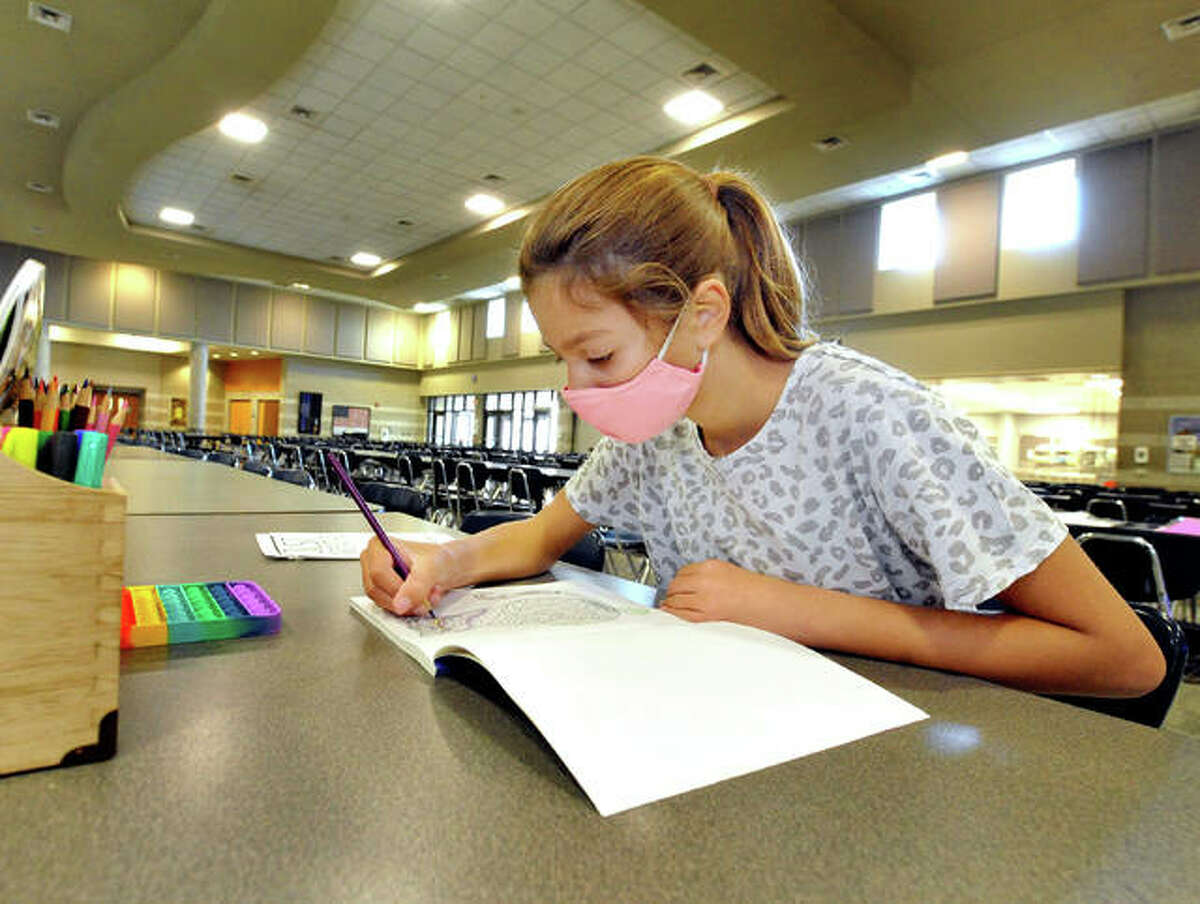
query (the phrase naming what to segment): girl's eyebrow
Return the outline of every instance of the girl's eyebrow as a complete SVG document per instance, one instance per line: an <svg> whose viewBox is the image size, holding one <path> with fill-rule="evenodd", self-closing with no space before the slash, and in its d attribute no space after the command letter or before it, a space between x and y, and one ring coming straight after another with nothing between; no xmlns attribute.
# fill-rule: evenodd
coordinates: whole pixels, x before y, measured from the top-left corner
<svg viewBox="0 0 1200 904"><path fill-rule="evenodd" d="M555 354L557 359L561 361L562 351L570 350L579 346L591 338L603 334L604 330L588 330L577 334L564 342L561 347L561 350L547 344Z"/></svg>

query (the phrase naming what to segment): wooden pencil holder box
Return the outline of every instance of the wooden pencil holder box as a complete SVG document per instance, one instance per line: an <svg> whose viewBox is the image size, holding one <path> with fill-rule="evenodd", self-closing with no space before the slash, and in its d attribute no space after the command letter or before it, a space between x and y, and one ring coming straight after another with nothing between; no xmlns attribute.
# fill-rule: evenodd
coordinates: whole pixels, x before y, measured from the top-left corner
<svg viewBox="0 0 1200 904"><path fill-rule="evenodd" d="M124 556L125 493L117 486L94 490L53 478L0 456L0 776L40 768L109 759L116 750L121 608Z"/></svg>

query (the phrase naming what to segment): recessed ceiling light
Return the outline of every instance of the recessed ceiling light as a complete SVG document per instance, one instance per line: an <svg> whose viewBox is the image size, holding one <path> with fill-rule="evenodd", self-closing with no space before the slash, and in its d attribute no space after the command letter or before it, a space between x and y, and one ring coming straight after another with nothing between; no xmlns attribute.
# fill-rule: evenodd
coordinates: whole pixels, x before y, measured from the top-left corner
<svg viewBox="0 0 1200 904"><path fill-rule="evenodd" d="M393 260L382 264L375 268L370 275L373 277L379 277L394 271L400 266L400 262Z"/></svg>
<svg viewBox="0 0 1200 904"><path fill-rule="evenodd" d="M467 209L475 213L485 216L491 216L499 213L506 207L502 200L492 195L484 193L477 193L467 198L464 203Z"/></svg>
<svg viewBox="0 0 1200 904"><path fill-rule="evenodd" d="M250 353L253 356L258 356L259 352L256 350L251 350Z"/></svg>
<svg viewBox="0 0 1200 904"><path fill-rule="evenodd" d="M54 191L53 185L36 180L31 180L26 182L26 188L34 192L48 194Z"/></svg>
<svg viewBox="0 0 1200 904"><path fill-rule="evenodd" d="M289 285L293 288L308 290L312 287L308 284L300 282L293 282Z"/></svg>
<svg viewBox="0 0 1200 904"><path fill-rule="evenodd" d="M220 359L219 358L221 357L220 353L215 353L211 356L214 358Z"/></svg>
<svg viewBox="0 0 1200 904"><path fill-rule="evenodd" d="M65 32L70 32L72 24L72 18L71 14L39 2L30 2L28 8L28 16L30 20L42 25Z"/></svg>
<svg viewBox="0 0 1200 904"><path fill-rule="evenodd" d="M925 163L925 168L932 172L938 172L942 170L958 166L966 162L969 158L968 152L961 150L951 152L940 155L930 160Z"/></svg>
<svg viewBox="0 0 1200 904"><path fill-rule="evenodd" d="M228 352L230 357L234 358L238 357L238 353L234 351Z"/></svg>
<svg viewBox="0 0 1200 904"><path fill-rule="evenodd" d="M438 302L419 302L414 305L411 310L415 313L422 314L435 313L447 310L449 308L446 304Z"/></svg>
<svg viewBox="0 0 1200 904"><path fill-rule="evenodd" d="M724 105L714 97L706 92L698 89L694 89L675 96L662 107L669 117L687 125L696 125L712 119L724 109Z"/></svg>
<svg viewBox="0 0 1200 904"><path fill-rule="evenodd" d="M44 128L57 129L60 127L60 117L49 110L39 109L27 109L27 119L31 122Z"/></svg>
<svg viewBox="0 0 1200 904"><path fill-rule="evenodd" d="M195 219L194 213L190 211L173 207L163 207L160 211L159 216L160 220L173 225L186 226L192 225Z"/></svg>
<svg viewBox="0 0 1200 904"><path fill-rule="evenodd" d="M239 142L251 144L262 142L268 132L268 128L263 121L253 116L238 112L226 114L219 122L218 127L221 133Z"/></svg>
<svg viewBox="0 0 1200 904"><path fill-rule="evenodd" d="M374 267L380 264L383 259L378 255L364 251L359 251L350 256L350 262L358 266L365 267Z"/></svg>

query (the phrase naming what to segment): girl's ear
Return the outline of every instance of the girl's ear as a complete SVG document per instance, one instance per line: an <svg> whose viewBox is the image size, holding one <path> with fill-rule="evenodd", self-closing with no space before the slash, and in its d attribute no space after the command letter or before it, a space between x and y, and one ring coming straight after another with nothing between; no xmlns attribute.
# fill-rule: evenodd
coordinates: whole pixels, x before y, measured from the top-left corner
<svg viewBox="0 0 1200 904"><path fill-rule="evenodd" d="M693 289L691 300L693 328L697 340L703 348L710 348L725 331L731 312L731 298L722 278L717 274L712 274L700 280Z"/></svg>

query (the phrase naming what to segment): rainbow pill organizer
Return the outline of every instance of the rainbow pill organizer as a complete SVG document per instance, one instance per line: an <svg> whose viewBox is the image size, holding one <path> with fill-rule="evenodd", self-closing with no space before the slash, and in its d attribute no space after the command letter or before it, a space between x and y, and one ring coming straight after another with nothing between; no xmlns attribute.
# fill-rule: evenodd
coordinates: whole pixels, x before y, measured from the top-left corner
<svg viewBox="0 0 1200 904"><path fill-rule="evenodd" d="M279 606L256 583L249 581L218 582L131 586L122 589L121 647L125 649L273 634L279 631L281 616Z"/></svg>

